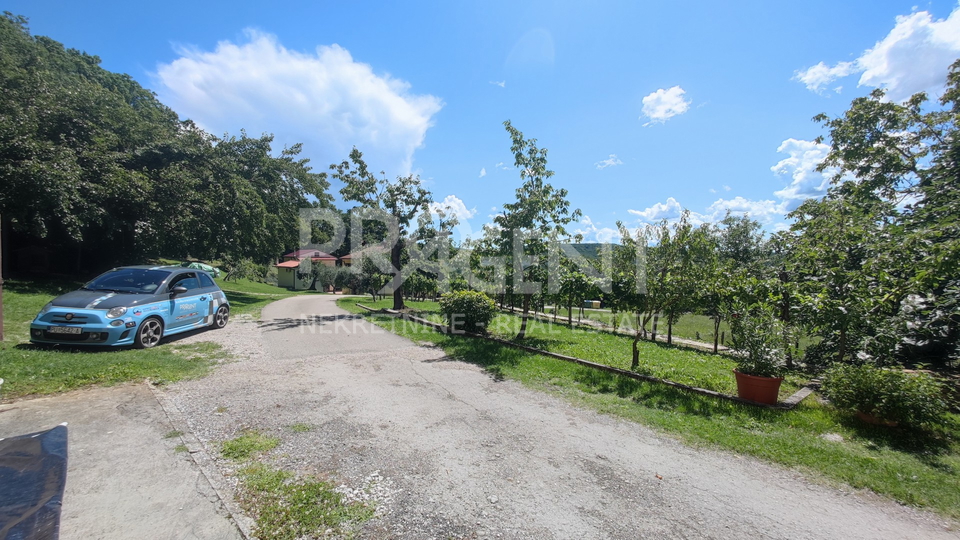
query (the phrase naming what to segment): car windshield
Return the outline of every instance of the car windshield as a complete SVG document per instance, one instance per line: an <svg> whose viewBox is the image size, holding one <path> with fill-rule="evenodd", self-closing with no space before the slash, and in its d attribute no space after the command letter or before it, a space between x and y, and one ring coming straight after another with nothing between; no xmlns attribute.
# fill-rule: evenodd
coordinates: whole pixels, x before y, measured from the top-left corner
<svg viewBox="0 0 960 540"><path fill-rule="evenodd" d="M131 268L111 271L101 275L86 284L83 288L89 290L109 291L123 293L152 294L157 290L170 275L170 271L151 269L137 269Z"/></svg>

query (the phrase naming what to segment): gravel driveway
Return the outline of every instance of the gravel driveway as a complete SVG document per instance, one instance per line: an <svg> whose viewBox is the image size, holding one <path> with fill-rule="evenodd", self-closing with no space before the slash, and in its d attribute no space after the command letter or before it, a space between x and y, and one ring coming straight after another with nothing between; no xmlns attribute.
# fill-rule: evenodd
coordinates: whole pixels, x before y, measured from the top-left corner
<svg viewBox="0 0 960 540"><path fill-rule="evenodd" d="M205 332L186 339L221 342L239 357L204 379L179 383L164 390L210 455L216 455L216 444L250 427L281 438L282 443L264 459L290 471L327 477L357 497L377 500L378 515L362 527L359 536L365 538L837 538L957 538L956 525L872 495L824 487L781 468L729 453L690 448L642 426L571 406L563 400L508 381L498 381L476 366L446 358L440 349L415 345L336 307L334 296L293 297L267 306L260 323L234 320L224 331ZM230 479L233 465L217 459L217 467ZM294 432L292 424L309 424L311 431Z"/></svg>

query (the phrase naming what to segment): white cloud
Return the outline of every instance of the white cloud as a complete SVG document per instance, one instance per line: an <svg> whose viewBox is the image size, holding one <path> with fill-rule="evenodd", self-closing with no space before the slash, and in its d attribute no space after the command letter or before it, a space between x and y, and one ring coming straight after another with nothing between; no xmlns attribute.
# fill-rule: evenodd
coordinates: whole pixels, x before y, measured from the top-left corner
<svg viewBox="0 0 960 540"><path fill-rule="evenodd" d="M705 223L716 223L723 219L728 211L735 215L746 215L765 225L775 224L783 219L787 210L784 201L764 200L752 200L738 196L731 199L720 198L706 208L704 212L689 211L689 220L695 226ZM684 209L675 198L669 197L666 202L656 204L642 211L634 210L629 210L630 213L638 216L642 222L654 223L664 219L673 222L679 220Z"/></svg>
<svg viewBox="0 0 960 540"><path fill-rule="evenodd" d="M482 168L479 174L479 178L486 176L486 169L484 168Z"/></svg>
<svg viewBox="0 0 960 540"><path fill-rule="evenodd" d="M436 201L430 204L431 211L443 210L448 215L456 215L462 223L475 216L477 212L476 208L468 209L462 200L454 195L449 195L442 201Z"/></svg>
<svg viewBox="0 0 960 540"><path fill-rule="evenodd" d="M825 195L831 178L837 171L831 167L822 173L816 170L829 152L829 146L822 143L791 138L784 141L776 151L788 155L771 168L772 173L790 178L789 184L773 194L774 198L756 200L738 196L729 199L719 198L700 212L690 211L690 222L695 224L720 222L729 210L733 215L746 215L773 230L782 230L788 226L784 221L787 213L795 209L806 199ZM654 223L664 219L672 222L679 219L684 209L675 198L670 197L664 202L655 204L643 210L628 210L643 222ZM724 191L731 191L731 186L723 185ZM710 193L717 193L716 189L710 189Z"/></svg>
<svg viewBox="0 0 960 540"><path fill-rule="evenodd" d="M674 116L682 114L688 111L691 101L683 98L685 91L679 86L675 86L668 89L659 89L643 98L642 116L640 118L646 117L651 120L643 125L646 126L656 123L663 123Z"/></svg>
<svg viewBox="0 0 960 540"><path fill-rule="evenodd" d="M163 102L214 134L237 133L242 127L252 134L272 131L281 145L303 142L306 156L332 161L343 159L354 145L364 152L372 168L402 174L411 171L414 152L423 145L426 132L433 124L433 116L444 106L440 98L425 94L413 94L409 83L386 74L379 75L367 64L354 60L348 51L338 45L320 46L312 54L288 50L272 35L246 29L246 43L220 41L213 52L184 47L177 50L180 57L168 64L160 64L155 75L158 93Z"/></svg>
<svg viewBox="0 0 960 540"><path fill-rule="evenodd" d="M505 88L505 84L506 82L505 80L503 81L490 81L490 84L498 86L502 88Z"/></svg>
<svg viewBox="0 0 960 540"><path fill-rule="evenodd" d="M675 219L680 217L682 211L682 207L673 197L669 197L665 203L657 203L650 207L643 210L628 209L629 213L639 216L641 220L652 223L664 219Z"/></svg>
<svg viewBox="0 0 960 540"><path fill-rule="evenodd" d="M605 243L618 243L620 239L620 233L616 228L604 227L600 227L592 221L589 216L583 215L579 224L580 226L574 230L574 234L579 234L583 236L583 242L592 243L592 242Z"/></svg>
<svg viewBox="0 0 960 540"><path fill-rule="evenodd" d="M763 224L770 224L783 219L786 213L784 201L779 202L772 200L752 200L738 196L728 200L721 198L711 204L701 216L706 222L717 222L723 219L727 212L736 215L747 215L751 218Z"/></svg>
<svg viewBox="0 0 960 540"><path fill-rule="evenodd" d="M831 68L821 61L816 65L803 70L798 70L795 74L794 79L804 83L809 90L818 92L838 78L844 77L854 72L854 62L841 62Z"/></svg>
<svg viewBox="0 0 960 540"><path fill-rule="evenodd" d="M786 153L789 157L783 159L770 168L774 173L781 176L788 176L792 180L784 189L774 192L776 196L785 202L787 210L791 211L806 199L825 195L829 184L829 178L836 172L832 169L822 173L816 170L819 165L826 157L830 149L828 145L811 141L790 138L784 141L776 150L780 153Z"/></svg>
<svg viewBox="0 0 960 540"><path fill-rule="evenodd" d="M860 73L859 86L881 87L887 90L887 97L894 101L903 101L915 93L923 91L935 96L942 90L948 68L960 54L960 5L946 19L934 20L930 12L922 11L897 17L894 28L870 49L866 50L853 62L841 62L831 68L822 62L814 66L797 72L795 79L805 83L809 89L817 91L838 78L854 73Z"/></svg>
<svg viewBox="0 0 960 540"><path fill-rule="evenodd" d="M596 168L600 170L612 166L621 165L624 163L614 154L610 154L608 159L600 161L595 163Z"/></svg>

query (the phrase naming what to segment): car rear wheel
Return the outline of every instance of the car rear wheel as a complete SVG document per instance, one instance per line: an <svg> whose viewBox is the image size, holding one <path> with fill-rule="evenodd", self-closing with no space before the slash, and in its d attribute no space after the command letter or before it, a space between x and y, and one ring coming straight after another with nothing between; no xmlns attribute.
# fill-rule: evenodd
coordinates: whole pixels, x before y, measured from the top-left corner
<svg viewBox="0 0 960 540"><path fill-rule="evenodd" d="M224 328L227 324L229 319L229 307L225 305L221 305L217 310L214 317L214 324L215 328L220 329Z"/></svg>
<svg viewBox="0 0 960 540"><path fill-rule="evenodd" d="M151 317L142 322L137 332L134 344L136 348L142 349L151 348L157 345L161 340L163 332L163 327L162 323L159 319Z"/></svg>

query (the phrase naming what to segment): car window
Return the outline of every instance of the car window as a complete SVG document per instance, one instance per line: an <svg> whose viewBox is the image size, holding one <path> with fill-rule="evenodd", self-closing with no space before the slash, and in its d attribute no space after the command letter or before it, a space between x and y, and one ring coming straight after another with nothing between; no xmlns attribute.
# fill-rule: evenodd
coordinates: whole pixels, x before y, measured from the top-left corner
<svg viewBox="0 0 960 540"><path fill-rule="evenodd" d="M184 274L176 278L175 281L171 284L170 289L179 286L184 287L188 290L200 289L200 284L195 274Z"/></svg>
<svg viewBox="0 0 960 540"><path fill-rule="evenodd" d="M90 290L98 290L127 293L153 293L170 275L170 271L147 269L126 268L111 271L98 276L83 287Z"/></svg>
<svg viewBox="0 0 960 540"><path fill-rule="evenodd" d="M214 287L215 284L208 274L204 273L200 273L198 274L200 281L202 287Z"/></svg>

